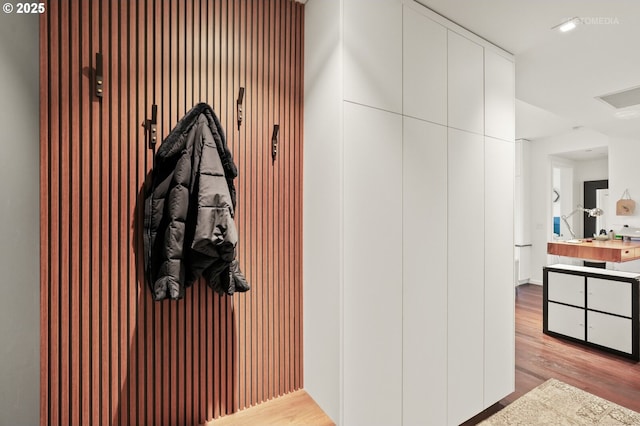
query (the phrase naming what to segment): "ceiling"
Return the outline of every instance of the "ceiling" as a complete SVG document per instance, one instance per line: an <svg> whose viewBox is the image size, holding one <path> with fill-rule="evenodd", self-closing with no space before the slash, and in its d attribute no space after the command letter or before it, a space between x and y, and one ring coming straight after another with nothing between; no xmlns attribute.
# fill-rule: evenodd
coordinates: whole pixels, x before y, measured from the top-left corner
<svg viewBox="0 0 640 426"><path fill-rule="evenodd" d="M640 115L630 119L615 118L616 109L594 97L640 86L640 0L415 0L515 55L516 63L516 137L532 140L569 131L580 126L593 129L609 136L640 139ZM579 17L581 22L575 30L565 33L551 29L573 17ZM640 111L640 106L626 108Z"/></svg>

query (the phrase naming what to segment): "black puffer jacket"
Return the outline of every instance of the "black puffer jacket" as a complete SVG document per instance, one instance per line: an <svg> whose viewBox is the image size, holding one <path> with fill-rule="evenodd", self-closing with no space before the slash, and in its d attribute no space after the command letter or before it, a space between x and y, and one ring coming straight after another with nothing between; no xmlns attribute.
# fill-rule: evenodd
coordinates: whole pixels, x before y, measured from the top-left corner
<svg viewBox="0 0 640 426"><path fill-rule="evenodd" d="M204 276L210 287L221 294L232 294L236 291L247 291L249 287L241 272L235 259L235 248L237 241L237 231L233 220L236 198L233 180L237 175L237 170L227 146L222 128L214 112L207 104L202 103L195 106L176 126L159 147L152 176L152 184L145 201L144 234L146 276L155 300L183 298L185 287L190 286L199 276Z"/></svg>

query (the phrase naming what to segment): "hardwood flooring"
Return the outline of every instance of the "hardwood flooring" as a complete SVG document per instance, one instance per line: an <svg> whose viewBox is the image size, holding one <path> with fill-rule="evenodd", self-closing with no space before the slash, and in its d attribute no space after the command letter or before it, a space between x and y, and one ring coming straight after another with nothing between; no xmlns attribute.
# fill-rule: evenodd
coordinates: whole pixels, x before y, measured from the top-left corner
<svg viewBox="0 0 640 426"><path fill-rule="evenodd" d="M203 426L237 426L241 425L280 426L292 425L334 426L335 424L322 410L312 398L302 389L230 415L213 420Z"/></svg>
<svg viewBox="0 0 640 426"><path fill-rule="evenodd" d="M472 425L484 419L550 378L554 378L640 413L640 364L624 358L560 339L542 334L542 286L526 284L518 287L515 312L516 322L516 357L515 392L463 425Z"/></svg>

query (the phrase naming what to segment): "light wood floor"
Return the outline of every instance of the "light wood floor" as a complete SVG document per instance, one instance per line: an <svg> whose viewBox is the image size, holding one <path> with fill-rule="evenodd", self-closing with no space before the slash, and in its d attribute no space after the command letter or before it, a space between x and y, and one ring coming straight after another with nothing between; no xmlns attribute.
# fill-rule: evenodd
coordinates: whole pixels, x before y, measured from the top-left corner
<svg viewBox="0 0 640 426"><path fill-rule="evenodd" d="M247 426L251 425L268 426L306 425L313 426L333 426L335 424L322 410L308 394L304 390L300 390L261 404L218 419L213 420L205 424L205 426Z"/></svg>
<svg viewBox="0 0 640 426"><path fill-rule="evenodd" d="M492 414L550 378L554 378L633 410L640 413L640 364L624 358L542 334L542 286L526 284L519 287L516 299L516 357L515 392L464 425L474 424Z"/></svg>

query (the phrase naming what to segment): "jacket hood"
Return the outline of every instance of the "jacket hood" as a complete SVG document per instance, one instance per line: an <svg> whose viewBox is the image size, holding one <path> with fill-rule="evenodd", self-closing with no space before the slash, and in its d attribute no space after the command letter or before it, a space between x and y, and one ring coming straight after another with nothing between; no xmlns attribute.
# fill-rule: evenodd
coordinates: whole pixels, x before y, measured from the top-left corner
<svg viewBox="0 0 640 426"><path fill-rule="evenodd" d="M205 115L209 127L214 135L218 134L221 140L221 144L216 144L228 180L232 180L238 175L237 168L234 163L232 155L227 146L223 129L219 121L212 108L207 103L199 103L192 108L177 124L160 146L156 154L156 162L160 165L173 159L182 152L186 145L188 134L201 115Z"/></svg>

